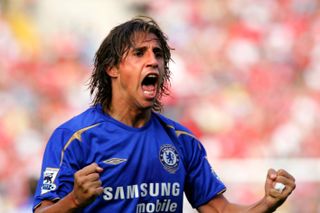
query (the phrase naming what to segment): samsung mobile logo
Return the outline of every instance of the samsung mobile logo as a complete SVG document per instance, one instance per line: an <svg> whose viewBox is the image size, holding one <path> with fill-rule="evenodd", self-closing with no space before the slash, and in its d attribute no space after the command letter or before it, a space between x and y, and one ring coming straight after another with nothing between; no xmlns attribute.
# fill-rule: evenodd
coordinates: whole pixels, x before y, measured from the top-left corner
<svg viewBox="0 0 320 213"><path fill-rule="evenodd" d="M145 183L125 186L111 187L106 187L104 188L104 192L103 199L107 201L114 199L114 200L123 199L131 199L150 196L150 197L167 196L179 196L181 192L180 188L180 184L177 182L172 183L168 183L162 182L164 183Z"/></svg>

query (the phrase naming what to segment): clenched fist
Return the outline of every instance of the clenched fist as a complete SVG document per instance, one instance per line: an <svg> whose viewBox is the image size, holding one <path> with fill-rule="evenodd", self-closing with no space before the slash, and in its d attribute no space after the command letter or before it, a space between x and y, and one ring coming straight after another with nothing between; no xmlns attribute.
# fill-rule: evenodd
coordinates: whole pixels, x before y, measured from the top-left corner
<svg viewBox="0 0 320 213"><path fill-rule="evenodd" d="M74 199L75 204L79 207L81 207L85 206L91 202L98 196L103 193L103 187L101 186L100 173L104 170L95 163L93 163L89 165L78 171L74 174L74 187L72 192L71 193Z"/></svg>
<svg viewBox="0 0 320 213"><path fill-rule="evenodd" d="M294 177L291 175L286 171L282 169L276 171L273 169L269 169L266 180L265 187L265 198L264 198L267 205L270 209L274 210L282 204L292 192L295 188L296 186Z"/></svg>

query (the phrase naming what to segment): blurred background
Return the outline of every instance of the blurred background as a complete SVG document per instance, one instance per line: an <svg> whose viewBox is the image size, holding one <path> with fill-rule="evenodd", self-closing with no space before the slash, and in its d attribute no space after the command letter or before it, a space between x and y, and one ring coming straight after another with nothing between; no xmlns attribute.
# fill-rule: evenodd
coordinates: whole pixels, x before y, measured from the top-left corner
<svg viewBox="0 0 320 213"><path fill-rule="evenodd" d="M137 15L151 15L167 34L173 51L171 96L164 99L166 106L163 113L187 126L202 142L207 149L209 159L213 167L228 188L225 194L231 201L247 204L261 198L264 193L264 181L268 168L285 168L296 177L297 187L293 194L277 212L289 213L320 213L320 0L164 0L160 1L152 0L0 0L0 206L0 212L31 212L32 197L36 181L39 176L43 150L50 135L58 125L87 108L91 101L87 85L92 68L94 53L111 28ZM185 212L194 212L186 201Z"/></svg>

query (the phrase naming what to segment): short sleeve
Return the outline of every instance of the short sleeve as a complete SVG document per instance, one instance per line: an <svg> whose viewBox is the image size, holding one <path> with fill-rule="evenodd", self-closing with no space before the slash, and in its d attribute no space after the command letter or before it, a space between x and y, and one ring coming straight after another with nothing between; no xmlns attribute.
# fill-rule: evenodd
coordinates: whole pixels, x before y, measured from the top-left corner
<svg viewBox="0 0 320 213"><path fill-rule="evenodd" d="M72 132L66 129L56 129L50 138L46 146L43 158L40 179L39 179L34 199L33 210L40 204L42 200L49 200L54 201L58 200L68 194L73 188L73 177L74 173L77 169L75 155L76 157L76 149L70 149L71 147L76 145L77 141L72 141Z"/></svg>
<svg viewBox="0 0 320 213"><path fill-rule="evenodd" d="M185 186L185 190L186 196L193 208L197 208L202 205L210 201L214 197L222 193L226 190L226 187L216 174L207 160L206 151L201 143L196 139L192 137L191 141L189 136L179 136L182 137L187 137L188 143L186 152L188 156L186 157L187 165L187 174Z"/></svg>

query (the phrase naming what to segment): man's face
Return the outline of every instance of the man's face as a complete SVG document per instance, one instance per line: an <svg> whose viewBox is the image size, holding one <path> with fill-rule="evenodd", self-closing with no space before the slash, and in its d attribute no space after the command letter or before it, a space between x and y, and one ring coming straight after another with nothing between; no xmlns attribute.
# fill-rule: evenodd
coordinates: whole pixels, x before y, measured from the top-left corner
<svg viewBox="0 0 320 213"><path fill-rule="evenodd" d="M159 93L159 86L163 80L164 66L163 50L161 48L157 37L153 34L149 33L149 34L141 32L142 33L135 33L133 45L123 57L118 67L113 67L108 73L113 79L114 88L113 95L113 100L120 101L127 106L139 109L151 108L153 105Z"/></svg>

